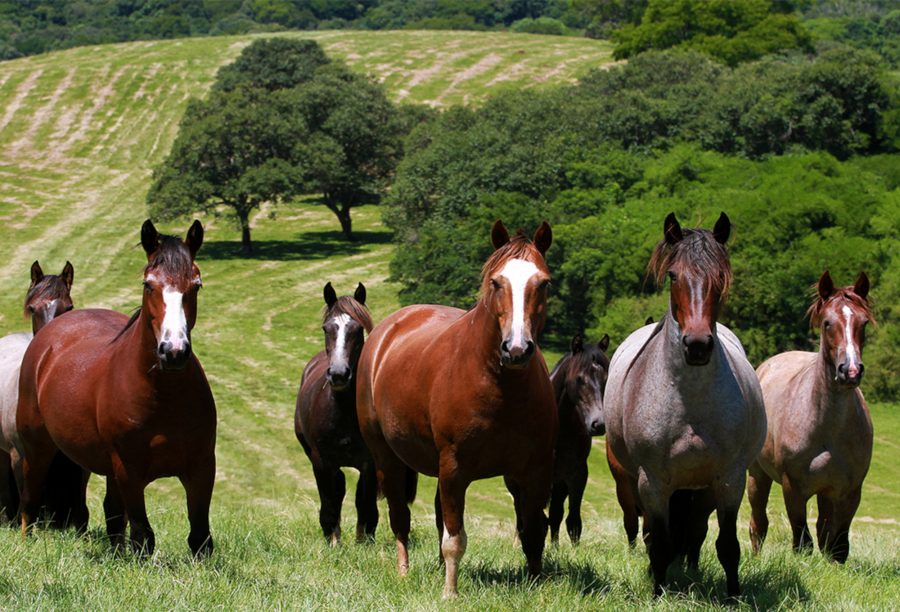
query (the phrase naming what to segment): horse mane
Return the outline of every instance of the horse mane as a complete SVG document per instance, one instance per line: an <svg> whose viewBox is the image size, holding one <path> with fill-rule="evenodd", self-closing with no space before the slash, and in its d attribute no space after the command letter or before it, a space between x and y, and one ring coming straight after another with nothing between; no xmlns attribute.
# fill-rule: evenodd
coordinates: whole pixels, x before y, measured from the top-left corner
<svg viewBox="0 0 900 612"><path fill-rule="evenodd" d="M481 285L480 292L482 296L487 295L491 278L500 270L507 260L516 258L528 260L532 260L535 253L543 260L533 243L525 234L523 230L519 229L509 242L494 251L487 259L482 269L481 276Z"/></svg>
<svg viewBox="0 0 900 612"><path fill-rule="evenodd" d="M861 309L872 324L877 325L872 312L870 301L866 298L862 298L853 291L853 286L835 288L831 295L826 299L822 299L818 292L818 282L812 285L813 300L807 311L807 315L810 320L810 327L817 328L822 324L822 317L826 308L830 303L841 299L845 299Z"/></svg>
<svg viewBox="0 0 900 612"><path fill-rule="evenodd" d="M23 305L23 311L26 318L31 314L28 310L28 306L33 300L41 298L48 300L58 299L63 297L68 293L68 289L62 277L58 275L45 275L39 282L28 290Z"/></svg>
<svg viewBox="0 0 900 612"><path fill-rule="evenodd" d="M186 244L178 236L164 235L160 234L158 248L151 254L143 273L145 274L151 271L161 269L173 276L190 276L193 271L193 258ZM137 320L140 316L142 309L139 305L132 314L125 325L116 335L110 343L117 341Z"/></svg>
<svg viewBox="0 0 900 612"><path fill-rule="evenodd" d="M330 318L341 314L345 314L356 320L363 326L367 333L371 332L373 325L371 315L367 307L359 302L351 296L341 296L337 300L330 308L326 305L323 311L323 324Z"/></svg>
<svg viewBox="0 0 900 612"><path fill-rule="evenodd" d="M716 240L712 232L704 229L683 229L683 239L673 245L664 240L659 241L654 249L648 264L647 273L661 286L669 269L678 263L691 271L705 276L711 280L713 288L719 291L722 300L726 297L731 286L732 272L728 255L723 245Z"/></svg>

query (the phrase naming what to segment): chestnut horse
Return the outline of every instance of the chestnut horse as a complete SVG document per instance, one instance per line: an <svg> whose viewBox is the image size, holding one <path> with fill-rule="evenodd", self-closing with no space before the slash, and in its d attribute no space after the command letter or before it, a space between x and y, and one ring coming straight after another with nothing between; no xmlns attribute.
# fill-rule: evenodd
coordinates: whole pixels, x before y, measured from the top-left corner
<svg viewBox="0 0 900 612"><path fill-rule="evenodd" d="M797 550L813 547L806 515L807 500L815 494L818 502L817 536L820 550L840 563L846 562L849 552L849 528L860 502L861 488L872 457L873 433L871 417L859 385L863 375L862 353L866 324L873 318L868 303L869 280L862 272L853 286L836 288L827 270L818 281L817 295L809 309L810 324L821 329L819 353L794 351L779 354L762 363L757 370L763 390L769 426L764 448L749 471L748 495L752 510L750 533L753 549L758 552L767 533L766 505L773 480L781 484L789 521L793 532L793 547Z"/></svg>
<svg viewBox="0 0 900 612"><path fill-rule="evenodd" d="M545 222L536 230L533 243L520 233L511 239L500 220L492 228L493 253L483 267L480 299L470 311L434 305L411 305L392 314L373 330L360 356L357 397L360 430L373 455L380 485L389 505L391 527L396 537L399 574L408 572L409 502L414 494L416 472L438 477L437 515L441 523L441 549L445 565L444 597L456 595L458 569L467 541L463 520L466 489L473 480L503 475L514 496L519 534L531 576L540 575L547 524L543 511L551 491L557 415L548 371L535 340L545 323L549 273L543 257L551 243L551 227Z"/></svg>
<svg viewBox="0 0 900 612"><path fill-rule="evenodd" d="M664 222L664 238L655 248L648 269L661 284L667 275L670 279L670 308L658 325L641 327L627 338L612 358L604 406L606 419L608 452L624 474L630 500L643 512L645 537L657 596L662 593L668 567L680 551L686 553L688 565L696 566L706 533L708 516L715 508L720 529L715 548L726 575L728 596L739 595L738 566L740 555L736 524L748 467L761 449L767 427L759 382L736 336L716 321L731 281L731 269L724 245L730 233L730 220L723 212L712 231L681 228L673 213Z"/></svg>
<svg viewBox="0 0 900 612"><path fill-rule="evenodd" d="M374 536L378 521L377 484L373 459L360 434L356 406L356 370L366 333L372 331L372 319L365 305L366 289L360 282L353 296L338 297L329 282L324 288L325 312L322 320L326 348L314 356L305 367L297 397L295 415L295 434L312 464L320 499L319 521L325 538L335 545L339 543L341 507L345 493L345 477L340 467L355 467L360 473L356 491L357 526L356 539L361 542Z"/></svg>
<svg viewBox="0 0 900 612"><path fill-rule="evenodd" d="M151 554L156 541L145 510L144 488L159 477L178 476L186 491L190 533L187 541L195 556L212 552L208 513L215 473L216 412L213 397L201 365L191 349L191 332L197 316L197 295L202 283L194 258L203 241L203 227L195 220L184 239L160 235L148 219L141 228L141 242L149 260L143 272L143 296L141 308L130 318L118 312L95 309L77 310L51 322L36 336L26 352L22 366L17 426L23 449L22 463L24 483L20 508L23 534L34 519L50 460L59 450L90 472L108 476L104 505L107 533L116 548L123 544L126 519L130 526L130 541L135 551Z"/></svg>
<svg viewBox="0 0 900 612"><path fill-rule="evenodd" d="M24 302L24 314L31 319L33 333L16 333L0 338L0 503L8 520L14 520L19 506L19 494L12 465L18 462L16 423L16 410L18 399L18 379L23 356L34 335L55 317L72 310L73 304L70 294L74 278L73 265L67 261L60 275L45 275L38 261L34 261L31 267L31 283ZM77 486L73 495L49 496L47 507L55 522L65 523L77 506ZM60 493L64 482L71 480L73 471L80 469L61 455L52 470L52 481L51 492Z"/></svg>
<svg viewBox="0 0 900 612"><path fill-rule="evenodd" d="M555 456L554 478L549 509L549 526L551 541L557 543L564 510L565 498L569 497L569 512L566 522L567 531L573 544L577 544L582 533L581 503L588 476L587 460L591 449L591 437L605 434L603 411L603 396L607 379L609 360L605 352L609 344L609 336L605 335L597 344L585 344L580 334L572 339L569 353L563 356L551 372L550 377L557 403L559 422L559 433L556 445Z"/></svg>

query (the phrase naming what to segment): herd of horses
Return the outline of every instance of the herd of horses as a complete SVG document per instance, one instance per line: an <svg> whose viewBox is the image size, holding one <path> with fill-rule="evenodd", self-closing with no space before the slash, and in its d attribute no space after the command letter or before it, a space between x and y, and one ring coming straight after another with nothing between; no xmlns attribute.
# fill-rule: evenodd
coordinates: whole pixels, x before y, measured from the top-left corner
<svg viewBox="0 0 900 612"><path fill-rule="evenodd" d="M379 521L377 498L386 497L401 576L409 570L410 504L416 496L418 473L438 477L434 502L439 558L445 569L444 597L456 595L459 567L467 545L464 516L467 487L475 480L501 475L513 499L517 533L532 577L540 575L547 531L557 541L568 496L567 532L575 544L583 531L580 510L592 437L605 434L607 456L629 541L634 544L642 527L656 594L664 592L667 570L676 560L696 567L713 510L719 526L716 548L730 596L739 596L737 516L746 486L752 510L750 538L757 552L767 533L766 505L773 480L781 484L797 551L813 546L806 518L807 500L818 497L818 547L839 563L848 558L849 531L872 454L872 423L861 392L863 333L871 317L865 273L850 287L836 287L827 271L821 276L808 316L820 332L820 351L780 353L753 370L737 337L717 321L733 279L725 244L732 226L723 212L712 230L683 228L671 213L647 268L661 286L669 278L669 309L657 323L648 322L628 336L608 359L609 336L593 344L576 335L569 351L549 373L537 342L546 320L550 274L544 256L553 241L551 227L543 222L530 240L522 231L511 236L500 220L490 230L494 250L483 266L479 300L469 311L438 305L408 305L373 326L362 282L352 296L338 297L330 282L324 286L324 349L306 365L297 397L294 432L312 464L321 503L319 517L324 538L337 545L345 483L342 466L358 469L356 540L372 540ZM148 219L140 230L146 258L141 306L132 317L108 310L72 308L72 264L58 276L44 274L36 261L25 305L34 332L0 338L0 411L2 455L0 500L10 520L19 519L23 535L41 518L85 530L89 518L84 494L90 473L107 476L104 510L107 534L115 548L124 547L127 522L131 547L140 554L152 554L155 539L145 509L144 488L155 479L176 475L185 488L190 526L188 542L195 557L212 552L208 515L215 474L216 408L206 376L190 345L202 276L194 259L203 241L203 228L196 220L184 238L160 235Z"/></svg>

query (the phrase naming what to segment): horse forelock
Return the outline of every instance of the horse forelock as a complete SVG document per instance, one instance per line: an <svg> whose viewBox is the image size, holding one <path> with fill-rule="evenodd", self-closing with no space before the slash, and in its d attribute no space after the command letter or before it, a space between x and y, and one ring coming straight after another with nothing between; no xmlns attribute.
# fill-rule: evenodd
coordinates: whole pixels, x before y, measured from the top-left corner
<svg viewBox="0 0 900 612"><path fill-rule="evenodd" d="M190 278L193 273L193 258L188 247L180 238L173 236L160 236L159 246L153 253L144 269L144 273L153 272L159 272L173 279L182 278Z"/></svg>
<svg viewBox="0 0 900 612"><path fill-rule="evenodd" d="M823 300L818 293L818 284L816 283L811 287L815 297L808 309L807 314L810 320L810 324L812 328L818 328L821 324L825 313L827 309L833 306L837 306L839 302L844 301L848 302L860 310L872 325L877 325L871 309L871 304L868 298L863 298L856 294L851 286L836 288L828 298Z"/></svg>
<svg viewBox="0 0 900 612"><path fill-rule="evenodd" d="M487 295L491 279L503 268L507 261L514 259L521 259L535 263L540 268L546 268L543 257L529 238L525 236L521 229L507 243L494 251L487 259L482 269L481 288L481 296Z"/></svg>
<svg viewBox="0 0 900 612"><path fill-rule="evenodd" d="M648 275L651 275L659 286L663 285L667 273L670 269L675 268L705 277L709 280L711 287L719 292L720 300L724 300L729 291L732 279L732 272L727 251L715 238L711 231L700 229L683 229L684 238L673 245L664 240L660 241L655 247L648 265Z"/></svg>
<svg viewBox="0 0 900 612"><path fill-rule="evenodd" d="M337 300L331 307L326 306L323 312L323 323L336 316L342 314L346 314L355 320L363 326L367 333L371 332L373 325L371 315L367 307L359 302L351 296L341 296Z"/></svg>
<svg viewBox="0 0 900 612"><path fill-rule="evenodd" d="M29 305L34 302L47 301L65 298L68 294L68 288L63 278L57 275L46 275L34 286L29 289L26 295L23 306L23 310L26 317L32 315L29 311Z"/></svg>

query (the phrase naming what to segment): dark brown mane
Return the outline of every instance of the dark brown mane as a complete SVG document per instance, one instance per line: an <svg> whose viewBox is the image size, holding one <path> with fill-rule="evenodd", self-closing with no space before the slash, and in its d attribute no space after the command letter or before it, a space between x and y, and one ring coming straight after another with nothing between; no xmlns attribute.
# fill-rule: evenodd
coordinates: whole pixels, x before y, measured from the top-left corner
<svg viewBox="0 0 900 612"><path fill-rule="evenodd" d="M678 265L691 272L705 276L711 281L713 289L719 290L721 300L726 297L730 288L732 273L727 252L723 245L716 240L712 232L701 229L683 229L683 239L672 245L665 240L660 241L655 247L648 266L648 274L654 278L659 286L663 285L667 272L673 267Z"/></svg>
<svg viewBox="0 0 900 612"><path fill-rule="evenodd" d="M23 307L26 318L31 315L28 309L29 304L33 301L42 299L47 301L56 299L60 299L68 295L68 289L62 276L56 275L45 275L36 285L28 290Z"/></svg>
<svg viewBox="0 0 900 612"><path fill-rule="evenodd" d="M325 306L323 313L323 323L327 321L328 319L341 314L346 314L361 324L367 332L371 332L373 325L372 319L369 311L365 305L361 304L351 296L341 296L337 300L331 307Z"/></svg>
<svg viewBox="0 0 900 612"><path fill-rule="evenodd" d="M534 262L536 256L538 262L544 260L530 239L526 237L521 229L507 243L494 251L487 260L482 268L481 287L481 296L486 295L491 278L496 274L509 259L522 259Z"/></svg>
<svg viewBox="0 0 900 612"><path fill-rule="evenodd" d="M818 328L822 322L822 317L827 306L833 302L843 299L850 302L862 310L871 323L875 326L876 322L871 310L871 304L867 298L862 298L853 291L853 286L849 286L840 288L835 288L833 292L827 299L823 300L818 293L818 284L814 284L813 289L815 297L808 309L807 314L810 320L811 327Z"/></svg>

